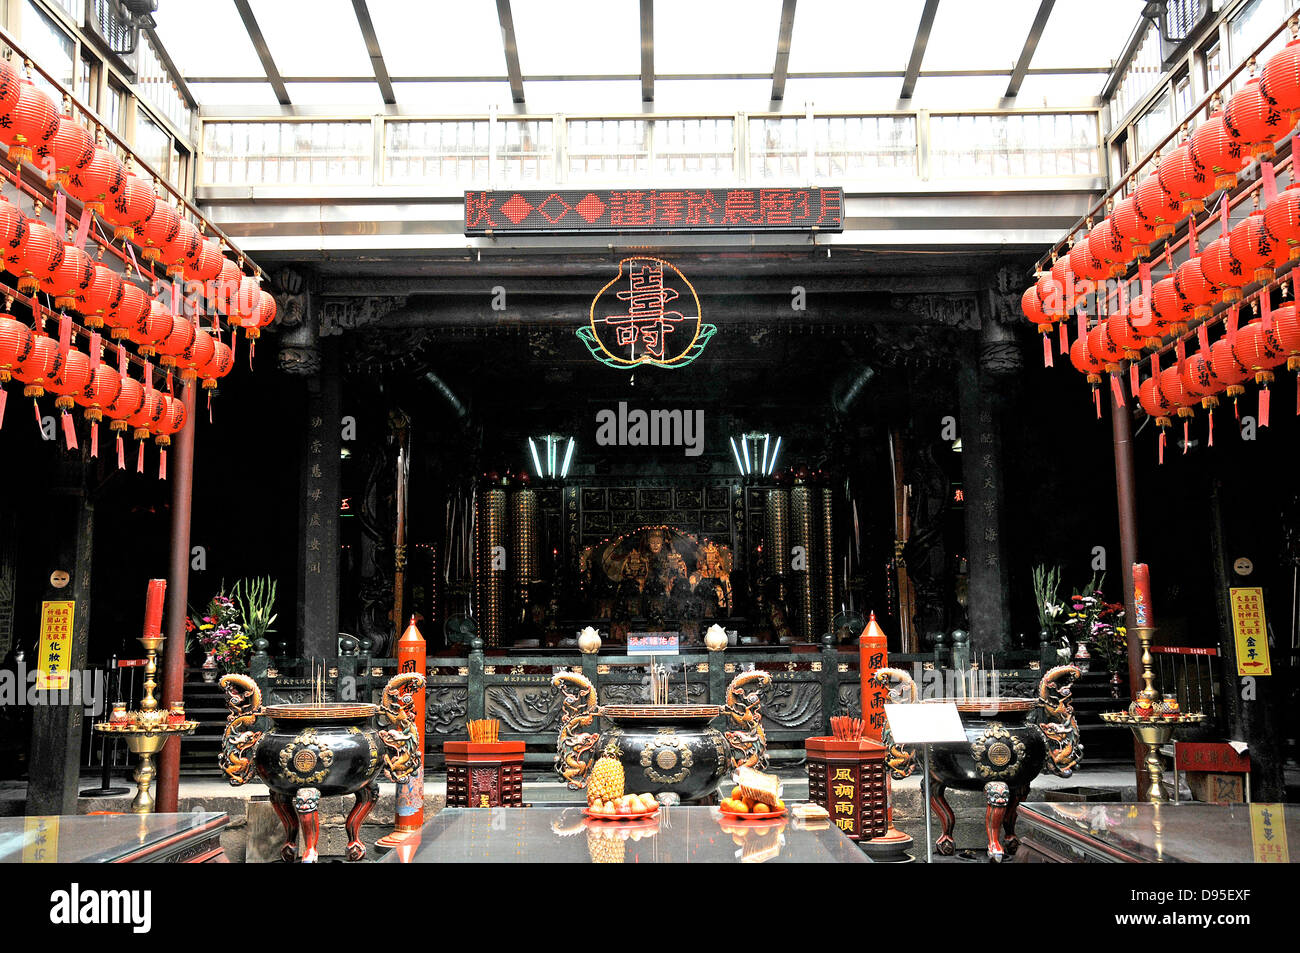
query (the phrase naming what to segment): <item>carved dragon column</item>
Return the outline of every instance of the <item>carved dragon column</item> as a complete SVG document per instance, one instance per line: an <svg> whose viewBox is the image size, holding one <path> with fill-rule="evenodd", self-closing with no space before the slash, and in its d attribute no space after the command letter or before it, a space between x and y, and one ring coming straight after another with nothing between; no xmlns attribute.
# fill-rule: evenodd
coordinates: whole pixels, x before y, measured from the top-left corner
<svg viewBox="0 0 1300 953"><path fill-rule="evenodd" d="M507 511L506 481L481 484L476 493L475 552L475 612L479 636L487 647L498 647L501 643L502 615L505 581L507 574L505 540L505 527Z"/></svg>
<svg viewBox="0 0 1300 953"><path fill-rule="evenodd" d="M814 490L802 479L797 479L790 493L791 503L791 566L792 584L798 600L796 631L800 641L814 641L813 558L814 545L813 526Z"/></svg>

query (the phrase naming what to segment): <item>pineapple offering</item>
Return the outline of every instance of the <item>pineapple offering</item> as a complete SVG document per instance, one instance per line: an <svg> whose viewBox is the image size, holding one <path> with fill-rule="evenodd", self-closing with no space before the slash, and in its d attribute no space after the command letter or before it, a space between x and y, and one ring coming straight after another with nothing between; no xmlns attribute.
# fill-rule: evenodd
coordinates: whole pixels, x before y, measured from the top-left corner
<svg viewBox="0 0 1300 953"><path fill-rule="evenodd" d="M651 794L625 794L625 772L619 759L621 754L615 742L611 742L593 766L587 783L588 809L591 814L616 818L620 816L639 815L654 811L659 805Z"/></svg>

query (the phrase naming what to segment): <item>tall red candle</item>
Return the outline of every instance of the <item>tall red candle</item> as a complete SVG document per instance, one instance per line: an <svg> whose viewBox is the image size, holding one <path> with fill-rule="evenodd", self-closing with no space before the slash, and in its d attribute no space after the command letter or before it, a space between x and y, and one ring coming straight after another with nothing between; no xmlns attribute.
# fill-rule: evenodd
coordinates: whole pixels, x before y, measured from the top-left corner
<svg viewBox="0 0 1300 953"><path fill-rule="evenodd" d="M1134 596L1134 625L1140 627L1154 627L1153 614L1151 604L1151 588L1148 564L1134 563L1132 568Z"/></svg>
<svg viewBox="0 0 1300 953"><path fill-rule="evenodd" d="M165 579L151 579L148 584L145 614L144 635L148 638L158 638L161 634L161 627L167 583Z"/></svg>

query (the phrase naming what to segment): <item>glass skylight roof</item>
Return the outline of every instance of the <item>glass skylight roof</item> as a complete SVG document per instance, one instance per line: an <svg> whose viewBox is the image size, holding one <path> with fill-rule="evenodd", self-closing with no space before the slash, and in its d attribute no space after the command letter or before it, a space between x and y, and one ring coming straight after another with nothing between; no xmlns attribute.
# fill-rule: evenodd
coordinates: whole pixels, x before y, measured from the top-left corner
<svg viewBox="0 0 1300 953"><path fill-rule="evenodd" d="M490 104L531 112L589 113L603 109L642 110L640 0L509 0L516 44L508 48L495 0L364 0L398 109L483 112ZM156 33L203 109L237 112L239 107L385 109L353 0L247 0L272 68L265 69L234 0L160 0ZM734 112L771 109L783 0L653 0L653 110ZM897 106L926 0L796 0L782 109L799 109L808 101L833 109ZM944 0L938 5L912 98L901 107L940 108L1001 96L1029 33L1041 0ZM1075 105L1099 93L1142 10L1139 0L1056 0L1021 88L1023 105ZM963 86L931 74L955 70L982 73ZM522 79L522 89L509 85L511 56ZM283 83L287 104L274 95Z"/></svg>

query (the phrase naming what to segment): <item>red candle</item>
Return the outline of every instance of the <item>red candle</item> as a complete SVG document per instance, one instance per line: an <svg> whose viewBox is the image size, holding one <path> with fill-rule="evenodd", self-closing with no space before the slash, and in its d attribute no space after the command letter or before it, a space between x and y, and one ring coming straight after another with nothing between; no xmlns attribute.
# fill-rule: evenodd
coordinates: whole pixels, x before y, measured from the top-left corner
<svg viewBox="0 0 1300 953"><path fill-rule="evenodd" d="M1140 627L1154 627L1151 600L1151 588L1148 564L1134 563L1132 568L1134 593L1134 625Z"/></svg>
<svg viewBox="0 0 1300 953"><path fill-rule="evenodd" d="M158 638L161 633L161 624L165 599L166 579L151 579L148 584L146 603L144 631L147 638Z"/></svg>

